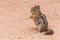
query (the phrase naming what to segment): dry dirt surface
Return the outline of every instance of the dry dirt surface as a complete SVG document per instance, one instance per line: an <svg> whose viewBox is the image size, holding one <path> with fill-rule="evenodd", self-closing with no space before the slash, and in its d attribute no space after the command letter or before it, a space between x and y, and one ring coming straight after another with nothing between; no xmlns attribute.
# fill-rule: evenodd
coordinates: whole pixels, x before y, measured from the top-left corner
<svg viewBox="0 0 60 40"><path fill-rule="evenodd" d="M60 0L0 0L0 40L60 40ZM35 30L36 27L32 19L28 18L31 16L31 12L30 11L33 6L37 4L38 5L40 5L40 9L43 14L45 14L49 23L48 27L53 30L54 30L54 34L52 35L45 35L42 33L37 32L36 28Z"/></svg>

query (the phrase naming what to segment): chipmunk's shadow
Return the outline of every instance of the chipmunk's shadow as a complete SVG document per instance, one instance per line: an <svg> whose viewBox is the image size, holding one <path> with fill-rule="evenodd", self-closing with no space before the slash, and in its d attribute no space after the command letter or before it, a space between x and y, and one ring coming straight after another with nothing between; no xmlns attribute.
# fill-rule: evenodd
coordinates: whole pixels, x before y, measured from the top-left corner
<svg viewBox="0 0 60 40"><path fill-rule="evenodd" d="M33 32L37 32L37 29L34 27L33 27L29 29L31 30L29 31Z"/></svg>

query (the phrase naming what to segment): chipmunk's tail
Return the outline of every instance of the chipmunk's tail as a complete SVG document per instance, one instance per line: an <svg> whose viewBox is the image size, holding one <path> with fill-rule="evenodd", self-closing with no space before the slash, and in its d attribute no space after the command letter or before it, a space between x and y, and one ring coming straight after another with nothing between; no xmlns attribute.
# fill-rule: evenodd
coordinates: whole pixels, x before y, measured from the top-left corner
<svg viewBox="0 0 60 40"><path fill-rule="evenodd" d="M44 35L53 35L54 33L54 31L50 29L47 30L49 31L44 32Z"/></svg>

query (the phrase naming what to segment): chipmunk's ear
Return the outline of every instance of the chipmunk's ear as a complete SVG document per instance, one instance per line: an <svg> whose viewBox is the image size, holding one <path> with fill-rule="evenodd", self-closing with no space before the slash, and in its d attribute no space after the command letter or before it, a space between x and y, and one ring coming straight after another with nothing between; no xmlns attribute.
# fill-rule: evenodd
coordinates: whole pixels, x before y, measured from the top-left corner
<svg viewBox="0 0 60 40"><path fill-rule="evenodd" d="M34 6L37 7L37 5Z"/></svg>
<svg viewBox="0 0 60 40"><path fill-rule="evenodd" d="M37 8L40 9L40 6L38 4Z"/></svg>

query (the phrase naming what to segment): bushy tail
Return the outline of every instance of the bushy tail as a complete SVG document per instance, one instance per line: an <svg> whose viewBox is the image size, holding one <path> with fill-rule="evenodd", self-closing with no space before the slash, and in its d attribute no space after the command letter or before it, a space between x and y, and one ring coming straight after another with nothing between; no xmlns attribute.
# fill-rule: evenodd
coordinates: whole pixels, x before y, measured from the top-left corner
<svg viewBox="0 0 60 40"><path fill-rule="evenodd" d="M53 35L54 33L54 31L50 29L47 29L49 30L45 32L44 35Z"/></svg>

